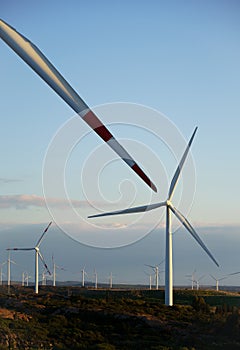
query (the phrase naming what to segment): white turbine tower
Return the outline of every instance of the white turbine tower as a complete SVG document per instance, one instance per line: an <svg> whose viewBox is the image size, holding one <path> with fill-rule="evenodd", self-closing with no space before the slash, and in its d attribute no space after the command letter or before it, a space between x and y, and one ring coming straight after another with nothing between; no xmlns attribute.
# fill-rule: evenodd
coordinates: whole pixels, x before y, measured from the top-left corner
<svg viewBox="0 0 240 350"><path fill-rule="evenodd" d="M0 264L0 283L1 287L3 283L3 271L2 273L3 266L8 262L6 261Z"/></svg>
<svg viewBox="0 0 240 350"><path fill-rule="evenodd" d="M65 269L59 266L55 263L54 256L52 255L53 271L53 276L52 274L53 280L53 285L55 288L56 284L56 269L62 270L66 270Z"/></svg>
<svg viewBox="0 0 240 350"><path fill-rule="evenodd" d="M25 272L22 272L22 286L26 285L25 284Z"/></svg>
<svg viewBox="0 0 240 350"><path fill-rule="evenodd" d="M16 264L12 259L11 261L10 255L10 251L8 252L7 267L7 284L10 288L11 282L11 263ZM7 250L9 250L8 248Z"/></svg>
<svg viewBox="0 0 240 350"><path fill-rule="evenodd" d="M94 270L95 284L95 289L99 288L98 287L98 277L96 269Z"/></svg>
<svg viewBox="0 0 240 350"><path fill-rule="evenodd" d="M85 271L85 267L81 270L82 278L82 287L85 287L85 275L87 275L87 272Z"/></svg>
<svg viewBox="0 0 240 350"><path fill-rule="evenodd" d="M89 216L89 218L100 217L111 215L115 215L144 212L152 210L157 208L164 207L166 208L166 249L165 256L166 254L165 267L165 304L169 306L173 305L173 275L172 252L172 243L171 220L171 213L174 213L178 219L214 262L218 266L219 266L217 262L213 256L190 223L179 210L175 208L171 201L182 169L197 129L196 127L190 140L185 151L177 168L171 182L168 195L167 200L164 202L126 209L117 211L94 215Z"/></svg>
<svg viewBox="0 0 240 350"><path fill-rule="evenodd" d="M113 285L113 276L112 271L109 276L109 288L112 289Z"/></svg>
<svg viewBox="0 0 240 350"><path fill-rule="evenodd" d="M153 289L152 288L152 276L153 275L149 274L149 290Z"/></svg>
<svg viewBox="0 0 240 350"><path fill-rule="evenodd" d="M152 288L152 274L146 273L144 270L144 272L149 278L149 290L153 289Z"/></svg>
<svg viewBox="0 0 240 350"><path fill-rule="evenodd" d="M1 19L0 21L0 36L5 43L9 46L44 80L89 126L103 139L112 150L116 152L125 163L152 189L157 192L156 186L152 182L130 155L118 142L106 127L70 85L57 70L38 48L29 40Z"/></svg>
<svg viewBox="0 0 240 350"><path fill-rule="evenodd" d="M39 275L38 268L38 258L39 256L41 260L46 269L51 276L51 272L50 272L46 263L39 249L41 243L52 222L50 222L46 228L37 242L36 246L35 247L27 248L10 248L6 250L13 251L35 251L35 293L38 294L38 284L39 278L38 273Z"/></svg>

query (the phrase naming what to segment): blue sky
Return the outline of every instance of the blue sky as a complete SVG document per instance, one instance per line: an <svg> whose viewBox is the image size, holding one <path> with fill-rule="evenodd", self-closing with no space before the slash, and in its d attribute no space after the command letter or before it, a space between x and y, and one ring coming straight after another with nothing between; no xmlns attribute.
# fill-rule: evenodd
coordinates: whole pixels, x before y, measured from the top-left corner
<svg viewBox="0 0 240 350"><path fill-rule="evenodd" d="M50 2L14 1L9 0L1 3L1 17L38 46L72 85L84 100L91 106L117 102L128 102L147 106L163 113L188 140L195 126L199 126L192 152L196 174L196 190L189 218L200 229L203 239L220 262L223 253L213 238L215 227L221 228L221 235L227 234L229 228L235 232L230 236L233 247L239 243L237 232L239 225L239 177L240 173L239 156L239 136L240 46L239 1L233 1L133 1L129 2L91 1ZM3 230L10 227L15 232L17 225L28 224L44 224L52 219L43 202L42 175L43 160L49 143L59 128L73 117L73 112L14 52L1 41L0 48L0 65L1 123L2 172L0 177L1 199L1 225ZM100 146L102 141L92 134L85 146L85 153L76 152L71 159L67 175L71 184L69 191L73 200L84 201L85 197L80 189L78 177L91 149ZM133 129L114 125L111 130L118 139L131 136L156 152L163 163L170 178L176 167L176 161L163 145L159 145L151 135L144 135L144 139ZM105 171L102 191L108 193L110 186L116 209L124 202L118 202L118 181L126 177L135 182L135 176L119 161L109 172ZM153 169L149 168L148 174L153 177L160 190L159 194L153 195L152 201L164 200L165 182L160 179ZM136 179L137 192L135 200L136 205L144 204L143 198L150 195L148 189ZM227 273L239 269L233 257L223 269ZM80 208L85 216L92 213L92 208L84 204ZM136 248L133 244L127 254L137 257ZM124 224L127 219L118 217L117 223ZM147 170L145 159L138 159ZM202 227L210 227L207 235ZM85 247L76 243L77 247L82 251ZM129 143L129 153L134 153ZM113 118L112 123L122 122ZM70 241L65 235L65 244ZM207 267L201 269L212 267L210 260ZM91 200L99 200L92 195ZM86 229L83 222L79 226ZM151 260L151 251L147 260ZM71 169L76 171L72 176ZM197 244L194 249L198 252Z"/></svg>

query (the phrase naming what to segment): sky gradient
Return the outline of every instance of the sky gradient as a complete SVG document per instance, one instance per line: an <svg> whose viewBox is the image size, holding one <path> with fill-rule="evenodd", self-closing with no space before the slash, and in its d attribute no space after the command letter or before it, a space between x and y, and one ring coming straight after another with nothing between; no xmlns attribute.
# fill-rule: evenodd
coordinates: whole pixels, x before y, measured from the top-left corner
<svg viewBox="0 0 240 350"><path fill-rule="evenodd" d="M239 1L167 1L133 2L88 1L53 2L42 1L40 5L29 1L10 1L1 3L1 17L38 46L91 107L99 105L120 102L134 103L161 112L175 126L187 141L195 126L199 126L192 150L192 155L196 180L196 189L193 201L186 213L220 263L219 275L236 271L240 265L231 249L224 251L226 235L230 232L229 246L235 247L240 241L237 234L240 230L239 205L240 192L239 185L240 170L239 157L240 141L239 136L240 46ZM59 128L74 116L72 110L2 41L0 47L1 62L0 67L1 123L2 171L0 177L0 223L3 234L7 227L16 238L22 231L22 227L42 227L53 218L45 206L42 184L42 171L45 154L49 144ZM167 177L163 181L155 169L147 166L147 159L141 159L141 149L135 155L158 184L159 193L151 197L152 202L164 200L168 184L176 167L176 160L165 145L148 133L144 134L129 126L117 126L121 122L120 117L113 116L111 122L115 123L111 129L117 139L129 139L143 144L157 155L163 164ZM101 146L103 141L91 134L71 156L66 171L70 197L76 204L83 217L92 214L92 208L88 204L79 179L91 150ZM106 193L102 202L91 193L91 199L100 209L119 210L125 202L129 206L128 187L122 186L119 196L119 182L128 178L135 183L135 176L119 161L104 170L101 191ZM137 245L119 249L114 266L121 281L127 267L119 268L123 256L129 257L132 265L141 261ZM189 247L189 259L199 252L199 260L195 263L200 265L202 274L214 267L194 241ZM145 204L144 200L152 195L144 185L136 180L135 206ZM159 237L159 261L149 248L142 264L162 261L164 253L164 232ZM105 259L101 258L104 254L98 249L99 255L95 262L88 262L92 270L97 263L104 270L113 256L105 250ZM190 273L196 266L189 262L188 269L183 265L176 278L177 283L185 282L184 275ZM158 213L142 222L141 227L132 225L128 230L146 230L149 221L164 214L160 208ZM72 248L73 241L64 235L56 243L56 250L61 251L63 244ZM116 221L103 221L107 225L125 225L128 219L119 217ZM174 249L181 253L188 235L184 233L183 242L174 242ZM84 257L83 249L96 256L95 251L76 243L75 254L79 250ZM55 193L59 202L52 205L62 205L60 211L64 212L63 199ZM126 144L130 154L135 154L134 146L131 142ZM86 230L85 221L79 221L80 230ZM6 242L3 236L1 246L4 252ZM163 216L158 227L163 228L164 222ZM146 247L151 237L151 233L146 242ZM182 194L176 193L176 200ZM223 239L222 247L218 237ZM136 115L131 121L136 123ZM111 209L111 200L115 205Z"/></svg>

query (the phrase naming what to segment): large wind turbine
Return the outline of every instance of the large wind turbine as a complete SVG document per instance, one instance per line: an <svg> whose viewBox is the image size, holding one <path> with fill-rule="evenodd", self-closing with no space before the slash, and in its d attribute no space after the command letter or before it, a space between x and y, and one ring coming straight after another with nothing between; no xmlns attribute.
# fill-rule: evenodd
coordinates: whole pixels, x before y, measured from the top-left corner
<svg viewBox="0 0 240 350"><path fill-rule="evenodd" d="M68 105L93 129L122 159L126 164L136 172L141 179L157 193L156 187L148 177L137 164L129 154L118 142L110 132L89 107L69 84L39 49L30 41L1 19L0 22L0 37L44 80Z"/></svg>
<svg viewBox="0 0 240 350"><path fill-rule="evenodd" d="M9 248L6 250L13 251L35 251L35 293L38 294L38 273L39 275L38 268L38 258L39 256L44 266L50 275L51 275L51 272L50 272L46 263L39 249L41 243L52 222L50 222L46 228L37 242L36 246L29 248Z"/></svg>
<svg viewBox="0 0 240 350"><path fill-rule="evenodd" d="M172 254L172 243L171 220L171 212L175 214L178 219L193 237L205 251L217 266L219 266L217 262L211 253L201 239L190 223L179 210L175 208L171 201L182 169L187 156L194 137L198 128L196 127L184 153L176 170L171 182L170 186L167 200L164 202L126 209L118 211L111 212L89 216L89 218L97 217L101 217L111 215L115 215L132 213L136 213L148 211L161 207L166 207L166 246L165 275L165 304L170 306L173 305L173 277Z"/></svg>

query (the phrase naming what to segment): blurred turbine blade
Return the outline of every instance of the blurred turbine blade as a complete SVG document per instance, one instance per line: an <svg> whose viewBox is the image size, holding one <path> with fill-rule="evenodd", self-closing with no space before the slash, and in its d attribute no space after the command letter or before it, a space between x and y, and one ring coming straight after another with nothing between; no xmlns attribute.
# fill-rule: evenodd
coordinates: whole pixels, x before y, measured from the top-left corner
<svg viewBox="0 0 240 350"><path fill-rule="evenodd" d="M220 278L219 281L223 280L228 278L228 276L227 276Z"/></svg>
<svg viewBox="0 0 240 350"><path fill-rule="evenodd" d="M65 79L63 77L52 64L34 44L4 21L0 20L0 36L32 69L57 93L81 118L105 141L135 173L150 187L157 193L157 188L123 147L118 142L105 126Z"/></svg>
<svg viewBox="0 0 240 350"><path fill-rule="evenodd" d="M228 274L228 276L239 274L240 274L240 270L239 272L236 272Z"/></svg>
<svg viewBox="0 0 240 350"><path fill-rule="evenodd" d="M9 248L5 250L12 251L19 251L17 250L22 251L28 251L36 249L34 247L32 248Z"/></svg>
<svg viewBox="0 0 240 350"><path fill-rule="evenodd" d="M166 202L161 202L159 203L148 205L131 208L126 209L112 212L102 213L104 214L99 214L88 216L88 218L92 218L99 217L117 215L126 214L144 212L150 211L152 210L166 205Z"/></svg>
<svg viewBox="0 0 240 350"><path fill-rule="evenodd" d="M197 233L187 219L172 205L170 205L170 208L179 220L189 232L195 239L203 249L213 261L218 267L219 265L218 263L209 250L203 242Z"/></svg>
<svg viewBox="0 0 240 350"><path fill-rule="evenodd" d="M197 130L197 126L194 131L190 140L189 141L186 149L176 170L171 182L169 190L168 198L170 201L172 197L176 186L182 169L185 161L186 159L191 146L192 142Z"/></svg>
<svg viewBox="0 0 240 350"><path fill-rule="evenodd" d="M210 274L210 278L211 276L213 280L214 279L216 282L217 280L214 276Z"/></svg>
<svg viewBox="0 0 240 350"><path fill-rule="evenodd" d="M52 223L53 222L50 222L42 234L38 241L36 245L36 247L39 247L44 236L48 230L50 226Z"/></svg>
<svg viewBox="0 0 240 350"><path fill-rule="evenodd" d="M156 270L156 266L152 266L152 265L145 264L145 266L152 268L155 272Z"/></svg>
<svg viewBox="0 0 240 350"><path fill-rule="evenodd" d="M41 260L49 275L51 275L51 273L42 255L40 251L38 253Z"/></svg>

